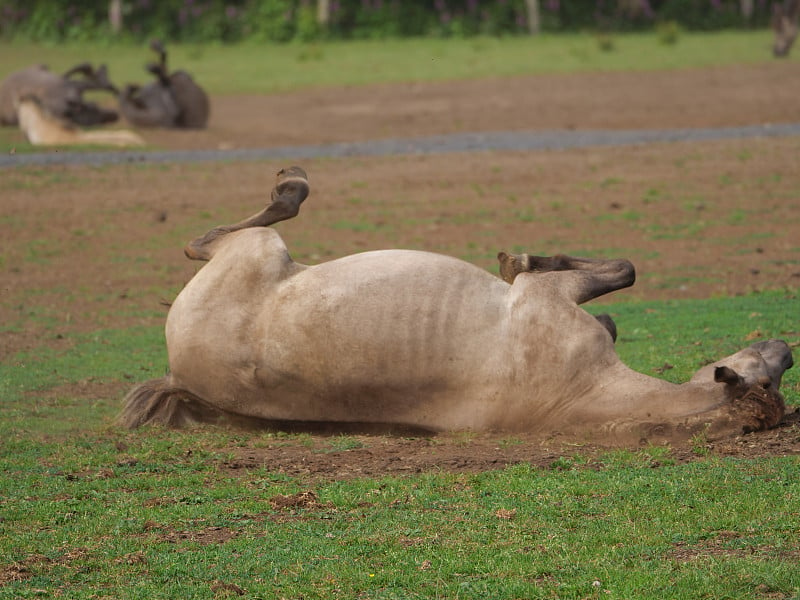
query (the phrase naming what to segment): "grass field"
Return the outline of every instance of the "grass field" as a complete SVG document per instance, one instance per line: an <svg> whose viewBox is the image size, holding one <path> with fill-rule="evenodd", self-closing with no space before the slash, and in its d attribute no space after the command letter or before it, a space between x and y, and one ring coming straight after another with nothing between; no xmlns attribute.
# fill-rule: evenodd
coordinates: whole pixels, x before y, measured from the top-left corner
<svg viewBox="0 0 800 600"><path fill-rule="evenodd" d="M498 472L316 482L260 468L237 474L221 469L233 447L281 442L274 434L246 434L209 428L190 433L155 430L129 433L110 426L118 404L111 397L88 401L63 386L89 380L105 384L158 375L166 364L160 328L100 331L77 337L69 351L20 354L0 366L3 493L0 502L0 596L11 598L211 598L243 596L250 598L589 598L794 598L799 594L800 464L795 457L743 460L707 457L687 465L673 465L666 447L611 450L589 459L578 446L544 471L522 464ZM783 334L797 322L784 308L796 298L793 292L772 292L734 299L606 305L621 326L620 353L632 366L646 371L667 359L674 366L664 376L684 380L699 362L739 347L753 325L735 317L749 312L767 336ZM800 378L790 370L784 384L791 401L800 403ZM327 442L342 452L351 447L345 438L332 438ZM709 337L708 328L727 333Z"/></svg>
<svg viewBox="0 0 800 600"><path fill-rule="evenodd" d="M169 47L170 63L192 72L211 94L232 93L267 93L333 85L360 85L374 83L460 79L562 72L673 69L762 62L770 61L771 32L763 30L752 32L722 32L714 34L683 33L674 45L661 44L655 33L627 34L616 37L613 51L602 51L596 37L590 34L504 38L482 38L447 40L422 39L313 44L206 46L176 45ZM0 76L34 63L45 63L55 71L64 70L82 61L108 64L112 81L119 84L148 80L142 65L153 57L147 46L113 45L104 46L75 44L44 46L21 43L1 43L0 48Z"/></svg>
<svg viewBox="0 0 800 600"><path fill-rule="evenodd" d="M593 449L577 443L559 449L545 466L523 461L502 469L473 473L431 469L428 473L334 479L287 473L266 461L252 468L233 468L238 452L300 446L339 462L362 450L381 451L388 438L235 431L209 427L177 432L157 428L127 432L113 425L122 393L135 382L162 375L167 364L160 312L136 302L152 290L131 289L123 304L115 290L69 285L55 290L45 275L21 295L14 286L19 269L58 265L62 254L91 268L91 260L109 262L166 293L171 266L160 263L165 246L178 252L190 229L237 216L241 207L213 204L218 189L235 190L244 206L259 197L242 170L203 167L137 166L90 169L95 183L130 191L133 170L142 178L141 198L110 194L97 200L92 223L74 225L81 208L64 201L51 215L70 224L63 237L48 240L41 223L0 212L2 240L15 239L21 226L33 232L23 248L0 248L1 291L14 291L14 305L0 297L9 319L0 325L0 337L36 326L40 343L0 358L0 597L93 599L340 598L344 599L721 598L800 599L800 462L797 456L722 457L700 436L687 442L691 460L679 460L669 446ZM175 47L175 61L198 72L213 93L266 93L309 86L609 69L667 69L768 60L769 32L682 36L676 46L661 46L654 35L619 36L614 52L600 52L592 35L555 38L231 47ZM732 297L592 305L590 311L612 313L620 329L618 352L633 369L684 382L699 366L744 347L750 340L780 336L796 347L800 341L800 290L789 286ZM677 230L664 223L647 234L709 243L696 218L700 202L707 228L721 211L725 227L758 220L759 214L727 212L716 188L789 206L798 197L789 174L752 183L743 169L761 145L746 156L712 153L726 179L712 181L698 200L692 174L702 162L698 157L663 181L638 183L596 158L589 174L569 183L601 203L640 202L613 214L618 232L634 221L640 230L659 220L657 208L675 203L684 214ZM391 225L422 246L442 215L420 226L406 222L414 209L368 179L376 163L323 161L316 165L348 173L347 183L323 192L313 214L332 218L329 235L391 244ZM0 45L0 74L39 60L59 70L86 58L101 57L119 80L141 80L145 48L72 46L48 48ZM62 168L1 175L0 209L20 198L31 205L91 193L80 172ZM603 223L583 220L591 201L565 206L565 187L549 181L533 215L526 192L500 182L490 193L507 197L517 222L545 218L600 230ZM161 172L170 172L188 194L158 223L139 247L125 237L127 225L149 219L158 198ZM478 183L448 192L453 181L436 181L445 199L449 192L476 232L486 231L485 192ZM105 311L73 317L103 324L72 330L63 306L81 306L74 298L92 294ZM289 230L309 256L334 243L301 236L313 217ZM792 409L800 406L800 368L787 371L782 388ZM761 243L734 229L732 239L747 251ZM497 435L497 448L524 444L513 436ZM87 245L96 237L107 247L87 258ZM362 197L383 191L390 200L371 204ZM203 205L188 196L199 188L209 188ZM458 440L467 453L474 440L466 433ZM620 241L608 235L598 255ZM782 258L796 261L796 242ZM605 195L613 188L626 188L621 197ZM479 240L480 260L491 240ZM785 228L798 226L787 210ZM420 178L421 166L405 165ZM461 256L469 246L451 248Z"/></svg>

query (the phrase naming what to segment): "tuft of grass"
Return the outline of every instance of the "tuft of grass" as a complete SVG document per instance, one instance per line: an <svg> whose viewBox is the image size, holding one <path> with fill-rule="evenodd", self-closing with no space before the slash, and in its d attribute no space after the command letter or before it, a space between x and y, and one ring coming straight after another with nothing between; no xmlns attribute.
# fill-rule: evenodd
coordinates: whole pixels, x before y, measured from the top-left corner
<svg viewBox="0 0 800 600"><path fill-rule="evenodd" d="M664 199L665 195L663 191L659 188L653 187L654 188L649 188L644 192L642 196L642 200L643 204L647 205L656 203Z"/></svg>
<svg viewBox="0 0 800 600"><path fill-rule="evenodd" d="M656 35L659 43L665 46L674 46L679 40L681 33L681 27L676 21L667 21L656 24Z"/></svg>
<svg viewBox="0 0 800 600"><path fill-rule="evenodd" d="M364 442L352 436L345 435L333 436L328 441L328 446L331 448L327 451L334 452L341 452L363 448Z"/></svg>
<svg viewBox="0 0 800 600"><path fill-rule="evenodd" d="M707 436L707 432L705 430L694 435L691 440L691 447L694 454L698 456L709 456L711 449Z"/></svg>
<svg viewBox="0 0 800 600"><path fill-rule="evenodd" d="M691 221L667 226L656 223L652 223L644 228L652 240L668 240L691 239L702 238L704 231L711 225L708 221L702 220L695 220Z"/></svg>
<svg viewBox="0 0 800 600"><path fill-rule="evenodd" d="M507 448L520 445L524 442L519 438L514 436L507 436L502 438L498 441L498 445L502 448Z"/></svg>
<svg viewBox="0 0 800 600"><path fill-rule="evenodd" d="M460 446L467 446L471 445L475 437L474 432L468 431L462 431L458 432L455 432L454 437L456 444Z"/></svg>
<svg viewBox="0 0 800 600"><path fill-rule="evenodd" d="M595 39L598 50L605 53L611 52L617 49L616 42L615 38L611 35L607 33L600 33L602 34L597 34Z"/></svg>
<svg viewBox="0 0 800 600"><path fill-rule="evenodd" d="M387 224L383 224L370 221L363 218L358 218L357 220L341 219L331 223L330 227L335 230L345 230L355 232L375 232L379 230L387 230L391 227Z"/></svg>
<svg viewBox="0 0 800 600"><path fill-rule="evenodd" d="M670 456L670 448L667 446L659 446L649 445L639 450L619 449L607 452L600 457L599 462L606 468L619 468L623 467L646 468L651 468L674 465L674 460Z"/></svg>

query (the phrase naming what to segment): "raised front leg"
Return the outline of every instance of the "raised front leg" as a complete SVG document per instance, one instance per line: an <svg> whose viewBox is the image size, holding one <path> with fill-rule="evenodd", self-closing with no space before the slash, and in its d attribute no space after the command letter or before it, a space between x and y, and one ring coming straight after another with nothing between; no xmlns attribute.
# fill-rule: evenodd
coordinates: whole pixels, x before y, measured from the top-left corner
<svg viewBox="0 0 800 600"><path fill-rule="evenodd" d="M150 43L150 49L157 53L159 58L159 64L166 73L167 69L167 53L162 41L157 39L153 39Z"/></svg>
<svg viewBox="0 0 800 600"><path fill-rule="evenodd" d="M635 281L635 269L630 261L623 259L601 259L579 258L562 255L555 255L551 257L533 256L527 254L511 255L501 251L498 255L501 277L510 284L520 273L570 272L570 277L564 279L564 289L578 305L607 293L633 285Z"/></svg>
<svg viewBox="0 0 800 600"><path fill-rule="evenodd" d="M150 73L164 86L168 88L170 85L170 81L168 73L164 65L156 63L148 63L145 68Z"/></svg>
<svg viewBox="0 0 800 600"><path fill-rule="evenodd" d="M73 75L79 74L88 77L92 75L93 71L92 65L87 62L83 62L73 67L65 72L62 76L65 79L70 79Z"/></svg>
<svg viewBox="0 0 800 600"><path fill-rule="evenodd" d="M276 183L271 194L271 203L262 211L244 220L232 225L217 226L205 234L189 243L184 250L187 257L194 260L209 260L213 257L215 243L222 237L230 233L251 227L266 227L278 222L294 217L298 214L300 205L306 198L309 192L309 183L305 172L301 167L294 166L278 171Z"/></svg>

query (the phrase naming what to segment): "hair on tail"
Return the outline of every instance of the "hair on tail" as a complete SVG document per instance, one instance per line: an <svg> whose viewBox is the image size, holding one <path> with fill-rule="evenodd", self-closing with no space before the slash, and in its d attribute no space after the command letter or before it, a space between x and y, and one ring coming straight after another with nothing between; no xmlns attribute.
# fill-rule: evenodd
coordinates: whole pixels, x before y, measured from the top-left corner
<svg viewBox="0 0 800 600"><path fill-rule="evenodd" d="M160 425L172 428L178 428L200 423L213 423L219 420L221 414L206 404L202 399L187 391L173 386L170 376L147 381L136 386L123 399L123 408L117 419L119 426L132 429L145 425Z"/></svg>

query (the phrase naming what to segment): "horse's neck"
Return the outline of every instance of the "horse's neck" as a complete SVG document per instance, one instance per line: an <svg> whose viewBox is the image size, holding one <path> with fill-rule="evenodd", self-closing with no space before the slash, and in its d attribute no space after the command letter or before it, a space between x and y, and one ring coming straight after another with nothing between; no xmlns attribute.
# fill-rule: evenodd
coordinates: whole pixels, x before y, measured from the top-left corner
<svg viewBox="0 0 800 600"><path fill-rule="evenodd" d="M589 404L599 411L609 414L617 414L621 418L644 419L680 419L713 410L726 402L725 388L723 384L711 382L692 382L676 384L637 372L620 363L611 369L593 391L593 401Z"/></svg>

